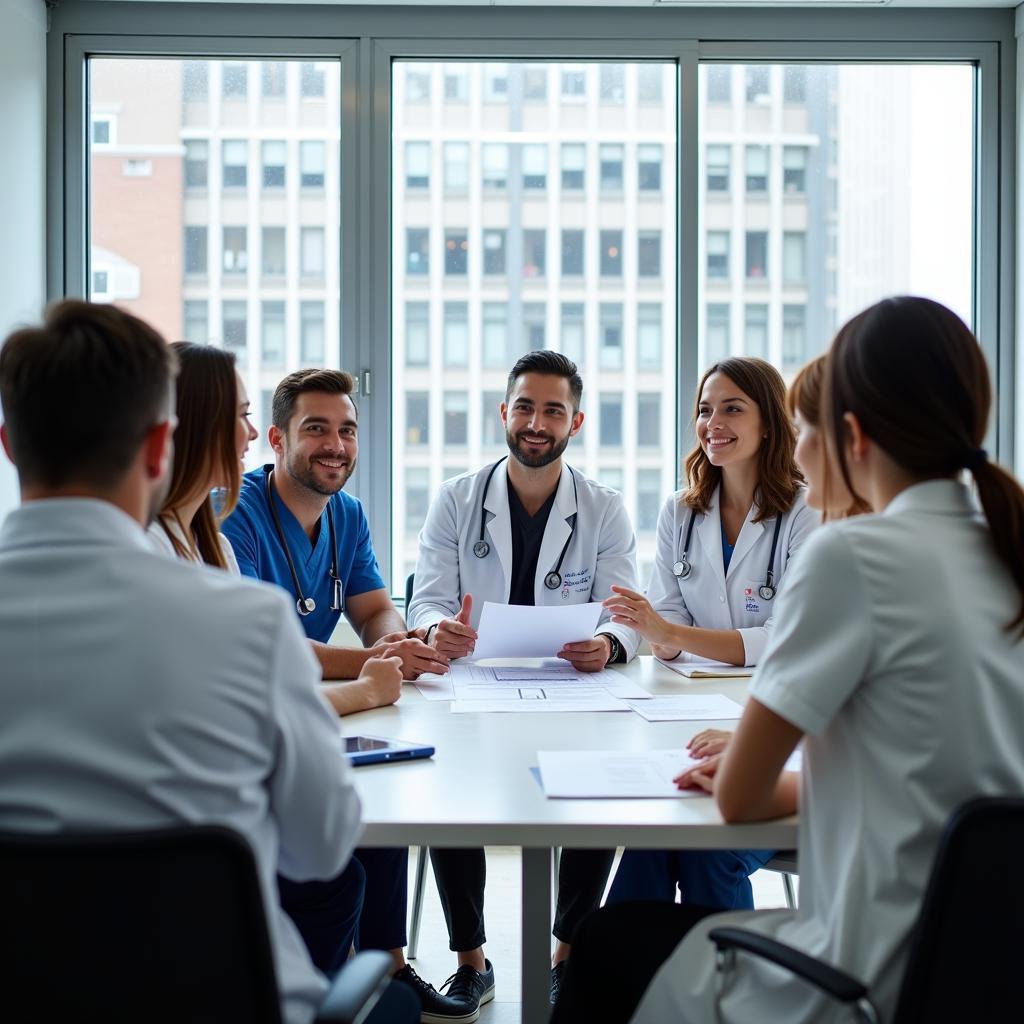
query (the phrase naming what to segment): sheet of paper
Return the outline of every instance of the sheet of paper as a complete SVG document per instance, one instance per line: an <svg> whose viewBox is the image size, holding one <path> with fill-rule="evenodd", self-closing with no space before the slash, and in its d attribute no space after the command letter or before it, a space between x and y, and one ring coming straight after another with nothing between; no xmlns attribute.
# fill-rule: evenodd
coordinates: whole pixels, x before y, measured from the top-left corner
<svg viewBox="0 0 1024 1024"><path fill-rule="evenodd" d="M707 659L690 658L682 661L667 662L658 659L659 663L677 673L690 678L751 677L755 668L751 666L737 666Z"/></svg>
<svg viewBox="0 0 1024 1024"><path fill-rule="evenodd" d="M697 763L680 749L639 752L615 751L539 751L538 758L543 787L548 798L684 798L707 795L699 790L678 790L671 780L683 770Z"/></svg>
<svg viewBox="0 0 1024 1024"><path fill-rule="evenodd" d="M601 604L596 602L550 606L523 606L485 602L481 613L474 656L475 661L498 658L552 658L568 643L591 639L595 633L602 610Z"/></svg>
<svg viewBox="0 0 1024 1024"><path fill-rule="evenodd" d="M546 713L569 712L627 712L631 710L628 703L610 696L604 690L596 689L567 696L560 690L549 692L540 687L523 687L516 691L515 696L496 696L489 698L457 699L451 703L452 713Z"/></svg>
<svg viewBox="0 0 1024 1024"><path fill-rule="evenodd" d="M594 673L583 673L562 661L545 661L538 664L519 666L512 665L494 666L465 662L453 664L446 675L422 675L415 684L427 700L460 700L511 697L518 689L542 688L550 694L559 693L571 698L580 689L591 691L598 687L606 695L621 699L642 700L649 698L650 693L619 672L607 669Z"/></svg>
<svg viewBox="0 0 1024 1024"><path fill-rule="evenodd" d="M737 720L742 716L742 708L740 704L720 694L687 694L683 695L657 696L641 701L628 701L631 707L649 722L678 721Z"/></svg>
<svg viewBox="0 0 1024 1024"><path fill-rule="evenodd" d="M425 699L433 701L449 701L455 698L452 678L450 673L442 674L424 673L415 680L416 687Z"/></svg>

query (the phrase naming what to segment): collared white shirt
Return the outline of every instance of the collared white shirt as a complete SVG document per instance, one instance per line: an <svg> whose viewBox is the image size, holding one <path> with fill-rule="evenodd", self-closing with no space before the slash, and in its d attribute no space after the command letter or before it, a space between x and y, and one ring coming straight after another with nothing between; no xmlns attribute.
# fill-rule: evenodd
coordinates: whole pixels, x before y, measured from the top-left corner
<svg viewBox="0 0 1024 1024"><path fill-rule="evenodd" d="M1024 792L1024 641L1004 628L1020 607L1021 595L993 548L991 535L964 485L937 479L905 489L880 514L831 523L815 533L791 568L774 635L752 683L751 696L805 732L799 835L801 881L799 910L716 915L697 924L656 975L633 1019L639 1024L716 1022L714 952L706 932L725 923L752 928L832 963L865 982L884 1020L891 1020L905 969L909 942L940 837L953 811L971 797ZM782 970L741 955L720 1004L722 1024L847 1022L850 1014Z"/></svg>
<svg viewBox="0 0 1024 1024"><path fill-rule="evenodd" d="M321 675L286 595L276 588L158 554L140 524L105 501L57 499L27 503L10 514L0 530L0 648L4 652L0 691L0 829L38 833L157 828L183 823L216 823L236 830L252 844L261 878L285 1019L291 1024L311 1021L327 985L312 965L298 932L278 904L276 871L296 880L333 877L342 869L359 835L359 804L341 754L337 719L316 689Z"/></svg>

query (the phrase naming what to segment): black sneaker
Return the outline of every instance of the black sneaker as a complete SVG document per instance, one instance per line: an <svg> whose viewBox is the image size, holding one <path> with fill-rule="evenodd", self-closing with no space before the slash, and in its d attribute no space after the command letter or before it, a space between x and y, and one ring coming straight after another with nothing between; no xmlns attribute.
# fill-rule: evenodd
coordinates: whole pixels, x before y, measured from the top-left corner
<svg viewBox="0 0 1024 1024"><path fill-rule="evenodd" d="M550 975L549 1001L551 1006L555 1005L557 1001L566 967L567 961L563 959L556 964L551 968Z"/></svg>
<svg viewBox="0 0 1024 1024"><path fill-rule="evenodd" d="M495 983L493 966L489 960L485 960L485 972L480 972L468 964L460 966L455 974L450 977L442 986L442 990L448 997L457 1001L469 1011L470 1015L458 1019L469 1022L476 1021L479 1017L481 1005L492 1000L495 994ZM455 1018L435 1018L439 1022ZM425 1016L421 1019L426 1022Z"/></svg>
<svg viewBox="0 0 1024 1024"><path fill-rule="evenodd" d="M479 1018L479 1007L440 993L430 984L420 978L411 965L407 964L393 976L393 980L411 988L419 1000L421 1011L420 1024L445 1024L450 1021L459 1024L470 1024ZM493 980L491 992L493 996Z"/></svg>

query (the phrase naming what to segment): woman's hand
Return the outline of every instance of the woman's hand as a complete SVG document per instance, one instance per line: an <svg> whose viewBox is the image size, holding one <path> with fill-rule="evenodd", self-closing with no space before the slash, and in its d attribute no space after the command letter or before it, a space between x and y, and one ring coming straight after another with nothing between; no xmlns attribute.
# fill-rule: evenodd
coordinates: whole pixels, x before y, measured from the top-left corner
<svg viewBox="0 0 1024 1024"><path fill-rule="evenodd" d="M650 647L654 656L664 661L672 661L681 654L681 649L677 648L672 645L664 645L651 642Z"/></svg>
<svg viewBox="0 0 1024 1024"><path fill-rule="evenodd" d="M733 734L729 731L714 729L705 729L693 737L689 742L686 748L692 758L707 758L723 752L728 744Z"/></svg>
<svg viewBox="0 0 1024 1024"><path fill-rule="evenodd" d="M602 605L612 613L611 621L628 626L636 630L650 642L658 644L670 643L672 639L668 636L669 624L656 611L644 595L614 584L611 588L613 595L605 600Z"/></svg>
<svg viewBox="0 0 1024 1024"><path fill-rule="evenodd" d="M708 793L713 793L715 776L725 755L720 753L706 759L683 772L673 780L679 789L701 789Z"/></svg>

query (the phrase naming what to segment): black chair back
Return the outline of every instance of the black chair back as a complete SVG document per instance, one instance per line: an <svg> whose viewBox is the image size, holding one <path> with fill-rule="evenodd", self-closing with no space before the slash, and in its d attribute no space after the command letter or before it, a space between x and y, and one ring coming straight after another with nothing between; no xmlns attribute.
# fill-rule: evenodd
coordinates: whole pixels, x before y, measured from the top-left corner
<svg viewBox="0 0 1024 1024"><path fill-rule="evenodd" d="M933 1024L937 1021L1006 1021L1008 1009L1024 1007L1024 973L1021 969L1021 957L1024 952L1024 885L1020 880L1021 854L1024 849L1024 798L994 797L971 800L952 816L941 842L925 896L893 1024Z"/></svg>
<svg viewBox="0 0 1024 1024"><path fill-rule="evenodd" d="M404 616L407 622L409 609L414 593L414 586L415 574L411 572L406 579L405 592L405 602Z"/></svg>
<svg viewBox="0 0 1024 1024"><path fill-rule="evenodd" d="M0 976L5 1005L26 1007L25 1020L185 1022L244 1021L259 1024L280 1024L278 993L262 896L252 851L243 837L217 826L192 826L141 833L35 836L0 832Z"/></svg>

